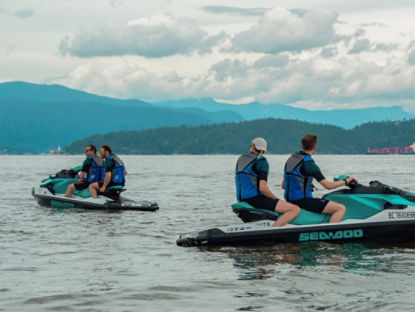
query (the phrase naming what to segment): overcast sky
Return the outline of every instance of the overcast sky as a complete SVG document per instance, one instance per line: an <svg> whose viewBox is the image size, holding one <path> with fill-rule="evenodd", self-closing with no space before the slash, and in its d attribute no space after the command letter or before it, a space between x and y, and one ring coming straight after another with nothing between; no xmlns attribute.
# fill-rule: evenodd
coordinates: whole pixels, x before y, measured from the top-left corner
<svg viewBox="0 0 415 312"><path fill-rule="evenodd" d="M281 0L277 1L259 0L233 0L223 1L195 0L154 0L150 2L133 0L0 0L0 82L17 80L38 83L56 83L98 94L123 98L137 98L151 101L169 99L209 97L234 104L256 101L264 103L280 103L311 109L349 108L400 105L415 113L415 0L380 0Z"/></svg>

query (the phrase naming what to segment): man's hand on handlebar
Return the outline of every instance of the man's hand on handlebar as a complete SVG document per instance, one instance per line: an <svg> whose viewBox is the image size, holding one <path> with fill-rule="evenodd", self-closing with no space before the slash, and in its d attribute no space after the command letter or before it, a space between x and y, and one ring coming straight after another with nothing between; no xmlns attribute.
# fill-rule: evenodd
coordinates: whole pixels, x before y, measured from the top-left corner
<svg viewBox="0 0 415 312"><path fill-rule="evenodd" d="M345 185L350 187L351 186L355 185L358 182L357 179L352 176L348 177L345 180Z"/></svg>

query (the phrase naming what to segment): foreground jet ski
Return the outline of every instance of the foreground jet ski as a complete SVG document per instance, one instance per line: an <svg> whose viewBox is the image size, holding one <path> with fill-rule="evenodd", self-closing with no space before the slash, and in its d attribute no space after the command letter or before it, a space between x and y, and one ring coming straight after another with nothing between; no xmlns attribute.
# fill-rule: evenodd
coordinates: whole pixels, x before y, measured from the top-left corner
<svg viewBox="0 0 415 312"><path fill-rule="evenodd" d="M73 192L73 197L69 198L63 197L68 186L78 180L77 175L81 168L82 167L76 167L69 170L63 170L55 174L51 175L46 179L42 181L39 187L32 187L32 194L40 205L55 208L75 208L113 210L128 210L151 211L155 211L159 209L157 203L145 201L135 201L125 198L119 195L125 190L122 186L115 186L109 187L107 191L103 193L99 193L100 196L96 199L93 199L88 189Z"/></svg>
<svg viewBox="0 0 415 312"><path fill-rule="evenodd" d="M325 199L346 205L346 213L341 223L328 224L330 215L324 214L318 214L302 209L299 216L285 226L277 228L271 226L280 214L268 210L256 209L245 202L239 202L232 205L233 210L245 224L238 224L210 229L205 231L182 234L176 242L178 246L227 245L266 243L300 242L323 241L341 243L365 242L378 244L383 243L415 242L415 194L396 188L388 186L378 181L372 181L367 187L357 183L349 185L350 189L344 189L325 194Z"/></svg>

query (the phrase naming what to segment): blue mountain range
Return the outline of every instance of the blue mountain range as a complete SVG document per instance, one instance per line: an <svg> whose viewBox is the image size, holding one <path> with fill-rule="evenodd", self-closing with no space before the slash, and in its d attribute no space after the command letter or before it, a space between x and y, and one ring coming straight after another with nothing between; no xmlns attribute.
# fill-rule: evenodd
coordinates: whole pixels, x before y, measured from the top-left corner
<svg viewBox="0 0 415 312"><path fill-rule="evenodd" d="M403 111L400 107L383 107L355 110L310 111L278 104L264 105L256 102L242 105L235 105L220 103L210 99L188 99L177 101L166 101L154 103L150 103L134 99L118 99L96 95L58 85L42 85L23 82L0 83L0 152L14 151L25 152L45 152L55 148L59 145L64 146L78 139L92 135L124 130L141 130L166 126L197 125L230 122L236 122L264 118L280 118L301 120L318 123L334 124L346 128L351 128L359 124L370 121L413 119L415 116Z"/></svg>
<svg viewBox="0 0 415 312"><path fill-rule="evenodd" d="M199 107L209 112L216 112L225 110L235 112L242 116L245 120L251 120L269 118L277 118L304 121L312 123L327 124L339 126L345 129L351 129L358 125L369 122L380 121L389 121L411 119L415 117L415 115L404 111L400 106L365 108L361 109L325 110L310 110L288 106L281 104L261 104L257 102L248 103L248 104L235 105L215 102L213 99L208 98L206 99L191 99L176 101L166 101L151 103L158 106L174 108Z"/></svg>

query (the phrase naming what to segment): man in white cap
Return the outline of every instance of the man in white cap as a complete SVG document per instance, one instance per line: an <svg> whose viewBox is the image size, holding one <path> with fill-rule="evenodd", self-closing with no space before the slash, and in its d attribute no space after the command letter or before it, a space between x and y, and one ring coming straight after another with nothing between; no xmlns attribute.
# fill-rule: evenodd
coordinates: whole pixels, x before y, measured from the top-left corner
<svg viewBox="0 0 415 312"><path fill-rule="evenodd" d="M300 208L298 206L277 198L269 188L267 184L269 169L269 163L263 155L267 149L267 142L262 138L258 137L251 141L250 153L245 153L238 158L235 171L236 195L238 201L244 201L256 208L272 210L282 214L273 225L276 227L282 226L298 216L300 212Z"/></svg>

